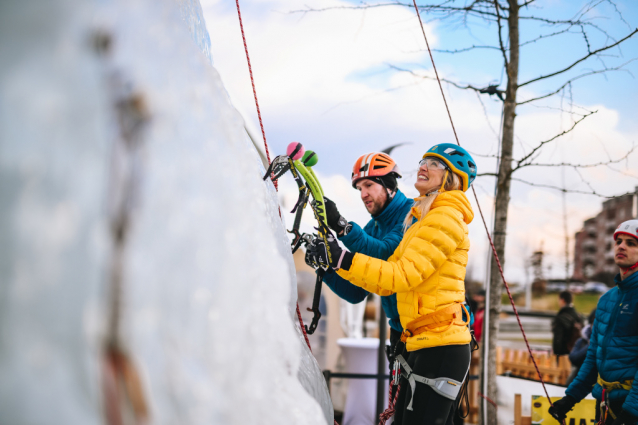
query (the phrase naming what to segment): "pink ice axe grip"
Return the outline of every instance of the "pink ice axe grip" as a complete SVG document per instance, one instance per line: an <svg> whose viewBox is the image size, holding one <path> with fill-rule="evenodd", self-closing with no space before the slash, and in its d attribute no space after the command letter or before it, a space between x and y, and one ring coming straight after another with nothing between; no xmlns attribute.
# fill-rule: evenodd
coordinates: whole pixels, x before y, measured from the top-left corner
<svg viewBox="0 0 638 425"><path fill-rule="evenodd" d="M286 154L292 158L294 160L298 160L302 158L305 152L305 150L302 144L298 142L293 142L288 145L288 146L286 150Z"/></svg>

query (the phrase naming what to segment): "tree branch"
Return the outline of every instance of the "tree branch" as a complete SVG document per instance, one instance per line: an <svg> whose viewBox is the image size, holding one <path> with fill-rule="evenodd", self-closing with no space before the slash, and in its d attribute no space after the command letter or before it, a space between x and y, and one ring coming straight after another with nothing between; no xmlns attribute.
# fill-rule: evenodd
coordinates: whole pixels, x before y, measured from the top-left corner
<svg viewBox="0 0 638 425"><path fill-rule="evenodd" d="M546 38L550 38L568 32L571 28L571 26L563 30L557 31L553 33L548 34L544 34L536 38L527 41L522 43L520 43L519 47L521 47L538 42L539 41Z"/></svg>
<svg viewBox="0 0 638 425"><path fill-rule="evenodd" d="M472 45L472 46L464 48L451 50L441 49L430 49L434 52L443 53L457 54L455 53L462 53L473 50L479 49L483 49L500 50L500 48L495 46L481 45Z"/></svg>
<svg viewBox="0 0 638 425"><path fill-rule="evenodd" d="M573 82L582 78L598 74L615 71L624 71L628 73L633 76L633 75L630 71L623 69L626 65L637 60L638 58L634 58L616 67L610 68L606 67L603 69L587 72L568 80L556 90L544 95L526 100L521 102L518 102L517 105L521 105L536 101L542 99L550 97L557 94L566 87Z"/></svg>
<svg viewBox="0 0 638 425"><path fill-rule="evenodd" d="M487 18L496 18L496 14L483 10L475 8L476 2L474 2L471 6L461 7L443 6L449 2L445 2L440 5L418 5L418 8L426 12L441 13L446 13L451 15L459 13L474 15L478 17ZM405 3L397 1L385 3L367 4L347 6L332 6L321 8L312 8L308 7L305 9L293 10L288 13L297 13L322 12L332 10L361 10L373 8L392 6L399 6L403 7L414 8L413 3Z"/></svg>
<svg viewBox="0 0 638 425"><path fill-rule="evenodd" d="M592 188L590 192L573 189L568 189L556 186L544 184L529 182L529 181L517 178L513 178L510 180L520 182L526 184L530 186L546 188L566 193L570 193L583 194L597 196L603 198L612 198L615 196L609 196L598 193ZM589 184L585 180L585 183Z"/></svg>
<svg viewBox="0 0 638 425"><path fill-rule="evenodd" d="M497 17L498 32L498 36L500 49L502 53L504 62L504 66L507 74L510 75L509 68L509 64L505 47L504 46L502 35L502 31L501 18L499 10L499 6L498 0L494 0L495 9Z"/></svg>
<svg viewBox="0 0 638 425"><path fill-rule="evenodd" d="M519 160L517 160L517 166L512 168L512 172L527 165L523 163L529 159L546 144L551 142L574 130L577 125L589 116L597 112L598 111L593 111L584 115L578 120L574 122L572 126L568 129L558 134L547 140L541 142L534 148L529 153Z"/></svg>
<svg viewBox="0 0 638 425"><path fill-rule="evenodd" d="M533 167L557 167L584 168L592 168L602 166L607 166L611 164L619 163L625 160L633 153L636 147L633 143L629 151L627 151L625 155L620 158L616 159L611 159L611 158L607 161L603 161L595 163L587 164L582 164L564 163L566 162L558 163L528 163L521 166L516 169L532 166Z"/></svg>
<svg viewBox="0 0 638 425"><path fill-rule="evenodd" d="M519 84L519 88L532 83L545 79L550 78L563 73L571 69L578 64L595 55L601 52L609 49L614 47L618 45L624 41L630 38L638 32L637 28L628 35L622 39L612 44L591 52L574 62L567 67L559 71L553 73L538 77L523 83Z"/></svg>
<svg viewBox="0 0 638 425"><path fill-rule="evenodd" d="M441 81L451 85L459 89L468 90L472 90L479 93L484 89L473 86L469 84L464 85L444 78L440 78ZM420 75L413 71L412 70L404 69L392 64L386 63L387 66L397 71L401 72L405 72L419 78L431 80L436 80L436 78L425 75Z"/></svg>

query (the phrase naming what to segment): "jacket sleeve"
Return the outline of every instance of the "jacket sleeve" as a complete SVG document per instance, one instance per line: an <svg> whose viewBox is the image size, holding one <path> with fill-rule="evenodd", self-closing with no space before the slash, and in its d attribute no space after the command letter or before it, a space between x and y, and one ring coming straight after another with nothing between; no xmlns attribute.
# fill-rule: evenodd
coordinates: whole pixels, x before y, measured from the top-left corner
<svg viewBox="0 0 638 425"><path fill-rule="evenodd" d="M354 284L382 296L386 296L395 293L410 291L420 285L438 269L465 239L466 232L464 224L461 219L452 208L441 207L428 213L410 240L401 257L393 256L387 261L380 260L361 254L355 254L351 267L348 271L341 269L338 274ZM423 288L422 292L427 292L428 288Z"/></svg>
<svg viewBox="0 0 638 425"><path fill-rule="evenodd" d="M582 400L585 397L592 391L593 387L597 383L598 372L596 364L597 340L597 329L594 323L586 358L579 370L578 374L568 387L565 393L578 401Z"/></svg>
<svg viewBox="0 0 638 425"><path fill-rule="evenodd" d="M359 287L352 284L337 274L334 270L331 269L324 274L323 280L331 290L341 298L352 304L356 304L364 300L368 296L369 292Z"/></svg>
<svg viewBox="0 0 638 425"><path fill-rule="evenodd" d="M368 256L385 260L391 256L399 244L403 236L403 226L401 222L392 229L381 239L377 239L371 236L355 223L351 221L352 228L348 234L339 238L351 252L360 253Z"/></svg>
<svg viewBox="0 0 638 425"><path fill-rule="evenodd" d="M638 370L634 377L632 388L627 396L623 405L623 409L628 411L635 416L638 417Z"/></svg>

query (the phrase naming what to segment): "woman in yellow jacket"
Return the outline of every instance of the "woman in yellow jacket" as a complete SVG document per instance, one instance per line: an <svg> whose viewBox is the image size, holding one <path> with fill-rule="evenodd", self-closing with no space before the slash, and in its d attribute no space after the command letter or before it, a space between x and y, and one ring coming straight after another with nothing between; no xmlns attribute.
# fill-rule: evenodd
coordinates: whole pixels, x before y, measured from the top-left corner
<svg viewBox="0 0 638 425"><path fill-rule="evenodd" d="M394 254L386 261L342 250L334 237L328 236L330 257L321 243L308 247L307 255L310 262L329 261L338 274L352 283L374 293L384 296L396 293L398 310L404 331L402 337L408 353L406 358L401 357L402 368L401 389L396 406L395 425L432 424L443 425L452 424L456 407L455 399L469 369L471 334L466 320L464 282L469 249L468 224L473 220L473 211L465 193L476 175L476 165L467 151L453 144L439 144L428 150L421 161L415 185L420 194L405 221L405 234Z"/></svg>

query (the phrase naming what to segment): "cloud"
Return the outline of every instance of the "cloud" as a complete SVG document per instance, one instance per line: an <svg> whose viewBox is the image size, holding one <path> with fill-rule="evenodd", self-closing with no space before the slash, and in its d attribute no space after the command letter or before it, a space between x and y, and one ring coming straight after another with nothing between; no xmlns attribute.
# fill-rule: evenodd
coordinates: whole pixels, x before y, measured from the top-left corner
<svg viewBox="0 0 638 425"><path fill-rule="evenodd" d="M321 162L315 167L327 195L335 200L346 219L365 224L370 218L348 179L352 165L359 155L402 141L412 142L392 154L405 175L400 187L415 197L412 185L417 162L425 151L435 143L455 142L437 83L419 76L433 76L416 17L410 8L386 7L363 11L340 10L316 13L288 13L306 7L302 0L253 0L242 4L242 13L263 120L272 155L282 153L289 141L298 140L318 153ZM525 259L542 244L553 264L552 274L560 277L564 258L563 209L559 192L512 182L505 269L508 280L526 282ZM592 163L623 156L637 139L636 134L619 130L631 119L605 105L581 105L598 112L579 124L573 132L547 145L536 162ZM217 0L204 0L202 4L211 38L213 61L222 77L234 103L253 127L259 129L235 5ZM496 154L502 102L483 96L481 105L475 93L443 86L461 143L472 153ZM612 166L624 175L605 166L583 170L579 174L570 169L531 167L517 172L515 176L537 184L563 186L578 190L590 190L585 178L596 191L608 195L617 195L633 190L638 183L638 151L626 162ZM521 106L517 111L514 157L520 158L541 142L572 126L570 115L557 109L569 109L568 102L557 96L541 103L543 107ZM468 193L477 215L469 230L472 242L470 261L475 278L484 278L489 247L473 196ZM573 236L584 220L600 211L602 198L570 194L567 198L568 233ZM488 79L481 64L469 62L451 70L446 55L435 55L441 76L474 75ZM475 185L489 228L491 224L494 182L491 177L478 178ZM297 189L292 179L281 179L283 210L290 210L297 198ZM446 29L427 24L426 29L431 46L439 45ZM476 156L479 172L493 172L496 166L495 160ZM303 231L310 231L315 224L311 214L306 212L302 226ZM540 95L526 86L518 95L522 99ZM414 70L417 75L393 71L388 64ZM322 6L352 4L339 1L322 2ZM293 219L287 219L289 229Z"/></svg>

